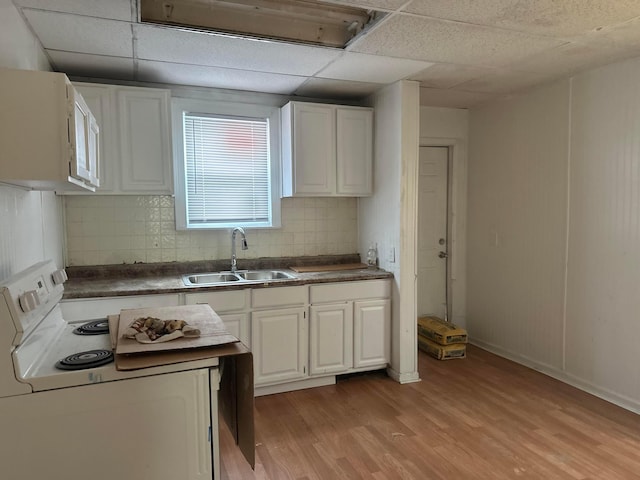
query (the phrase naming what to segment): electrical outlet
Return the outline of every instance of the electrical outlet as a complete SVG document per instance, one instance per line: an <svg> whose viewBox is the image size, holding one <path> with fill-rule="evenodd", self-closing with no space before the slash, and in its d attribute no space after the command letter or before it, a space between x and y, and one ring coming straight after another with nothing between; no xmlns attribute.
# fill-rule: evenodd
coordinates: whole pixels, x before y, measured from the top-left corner
<svg viewBox="0 0 640 480"><path fill-rule="evenodd" d="M391 263L395 263L395 248L394 246L390 246L388 252L388 261Z"/></svg>

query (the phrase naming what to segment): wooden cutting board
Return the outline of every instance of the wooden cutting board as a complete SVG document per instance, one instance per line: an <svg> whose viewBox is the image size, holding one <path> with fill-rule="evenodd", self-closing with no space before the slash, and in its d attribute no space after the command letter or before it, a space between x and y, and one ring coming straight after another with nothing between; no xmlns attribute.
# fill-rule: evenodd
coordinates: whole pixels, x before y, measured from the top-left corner
<svg viewBox="0 0 640 480"><path fill-rule="evenodd" d="M302 266L296 266L290 267L290 269L299 273L320 272L336 271L351 270L356 270L360 269L367 268L367 265L362 263L352 263L348 264L340 264L324 265Z"/></svg>
<svg viewBox="0 0 640 480"><path fill-rule="evenodd" d="M209 305L201 304L199 305L188 305L168 307L129 309L121 311L115 350L116 354L130 354L150 352L168 351L209 347L231 343L240 341L228 332L219 316L213 311ZM185 320L187 324L200 330L200 337L185 337L165 342L145 344L138 342L134 339L123 338L123 333L134 320L145 317L153 317L163 320Z"/></svg>

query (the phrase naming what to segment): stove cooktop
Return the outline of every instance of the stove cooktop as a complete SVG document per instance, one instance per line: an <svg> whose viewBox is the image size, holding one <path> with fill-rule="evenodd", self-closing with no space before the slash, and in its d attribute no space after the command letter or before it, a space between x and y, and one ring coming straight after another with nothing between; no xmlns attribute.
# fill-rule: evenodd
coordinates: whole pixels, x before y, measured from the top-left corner
<svg viewBox="0 0 640 480"><path fill-rule="evenodd" d="M109 324L107 319L102 319L100 320L95 320L81 325L73 330L76 335L92 335L109 334Z"/></svg>
<svg viewBox="0 0 640 480"><path fill-rule="evenodd" d="M88 351L76 353L68 356L56 362L55 367L62 370L80 370L105 365L114 361L114 353L109 350L97 349Z"/></svg>

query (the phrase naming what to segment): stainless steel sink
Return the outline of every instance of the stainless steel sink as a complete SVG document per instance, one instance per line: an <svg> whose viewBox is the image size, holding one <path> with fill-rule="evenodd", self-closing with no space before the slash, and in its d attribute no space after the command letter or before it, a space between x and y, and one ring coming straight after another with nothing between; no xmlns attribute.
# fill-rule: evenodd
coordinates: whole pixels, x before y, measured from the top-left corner
<svg viewBox="0 0 640 480"><path fill-rule="evenodd" d="M276 270L256 270L252 271L239 271L235 273L229 272L216 272L192 274L182 276L183 282L186 286L202 286L223 284L241 282L239 283L260 282L272 280L293 279L297 278L296 276L287 272Z"/></svg>
<svg viewBox="0 0 640 480"><path fill-rule="evenodd" d="M195 285L199 286L204 285L208 285L224 283L237 282L243 280L238 275L231 273L205 273L201 274L183 275L183 280L186 286Z"/></svg>
<svg viewBox="0 0 640 480"><path fill-rule="evenodd" d="M292 279L296 278L295 276L286 272L281 271L261 270L254 271L247 271L237 272L241 277L248 281L256 280L267 280L288 279Z"/></svg>

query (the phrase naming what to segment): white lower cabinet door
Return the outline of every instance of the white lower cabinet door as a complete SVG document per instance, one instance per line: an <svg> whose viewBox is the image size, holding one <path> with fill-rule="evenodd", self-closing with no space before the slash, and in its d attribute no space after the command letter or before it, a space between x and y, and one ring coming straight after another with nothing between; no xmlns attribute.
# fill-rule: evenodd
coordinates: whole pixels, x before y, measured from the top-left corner
<svg viewBox="0 0 640 480"><path fill-rule="evenodd" d="M310 310L310 375L331 374L345 372L353 366L353 305L351 301L346 303L322 305L311 305Z"/></svg>
<svg viewBox="0 0 640 480"><path fill-rule="evenodd" d="M377 366L383 367L390 361L390 300L386 299L379 300L354 301L354 368Z"/></svg>
<svg viewBox="0 0 640 480"><path fill-rule="evenodd" d="M254 362L254 377L256 386L307 378L308 334L307 321L304 307L258 311L252 313L251 340Z"/></svg>
<svg viewBox="0 0 640 480"><path fill-rule="evenodd" d="M250 347L249 321L248 314L244 313L240 314L227 314L219 315L224 324L228 332L237 338L245 345Z"/></svg>

